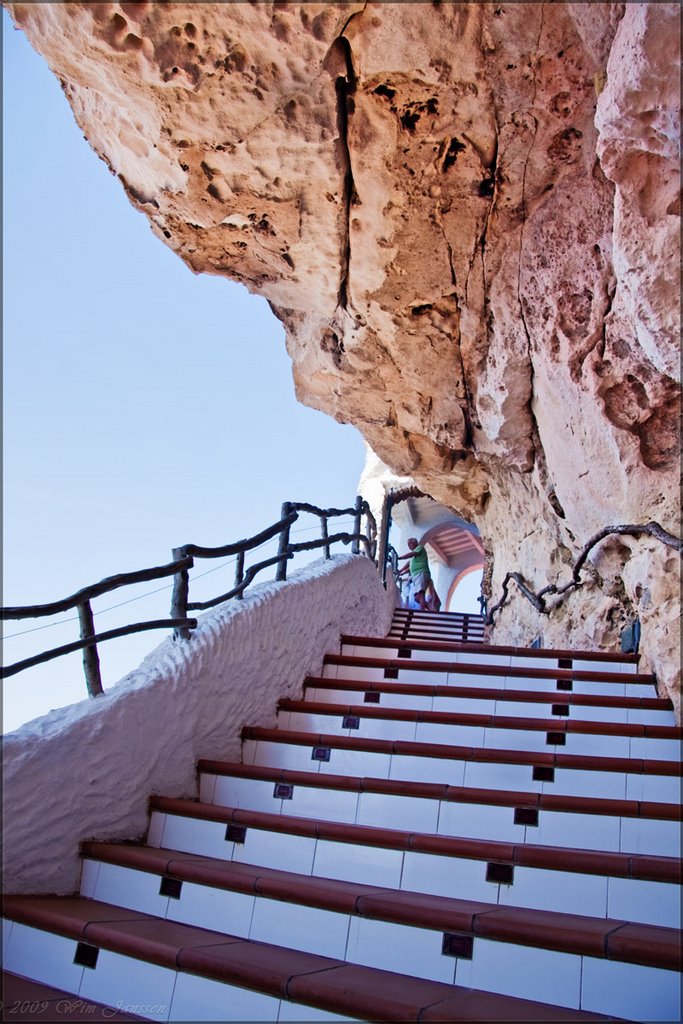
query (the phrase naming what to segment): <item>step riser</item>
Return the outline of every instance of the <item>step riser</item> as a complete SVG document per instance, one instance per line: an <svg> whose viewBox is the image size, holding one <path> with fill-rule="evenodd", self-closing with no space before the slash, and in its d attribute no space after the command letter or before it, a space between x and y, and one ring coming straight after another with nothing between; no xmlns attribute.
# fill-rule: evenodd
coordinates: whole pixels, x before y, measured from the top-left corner
<svg viewBox="0 0 683 1024"><path fill-rule="evenodd" d="M530 700L502 700L498 698L483 698L442 695L435 696L420 694L367 691L379 693L379 700L367 702L363 690L346 688L341 682L338 687L330 688L312 685L304 687L304 700L311 703L354 704L372 703L373 707L379 707L506 716L513 717L522 714L526 717L544 719L555 717L576 721L612 722L623 724L675 726L675 718L672 711L643 708L611 707L604 705L591 705L569 704L569 716L553 716L552 702L533 703L533 693Z"/></svg>
<svg viewBox="0 0 683 1024"><path fill-rule="evenodd" d="M271 942L333 958L453 984L460 984L510 994L510 964L516 964L523 976L540 958L556 976L573 979L554 1002L580 1009L582 1000L578 983L584 970L591 977L603 976L599 958L558 951L549 952L533 947L475 937L471 960L442 955L443 931L356 916L315 907L292 904L240 892L222 891L184 881L179 900L158 896L160 877L110 864L92 862L87 895L160 917L258 941ZM657 981L671 992L669 970L620 963L625 984L634 984L631 974L649 988ZM591 1009L586 1000L583 993L583 1009Z"/></svg>
<svg viewBox="0 0 683 1024"><path fill-rule="evenodd" d="M547 693L562 692L562 687L552 678L507 675L502 671L476 675L465 672L449 672L445 670L420 670L399 668L397 676L388 674L384 668L325 664L322 675L325 679L382 682L388 679L395 683L474 687L537 691ZM617 697L640 697L653 698L658 696L654 686L648 683L629 682L626 677L626 682L603 682L591 680L572 680L571 692L578 694Z"/></svg>
<svg viewBox="0 0 683 1024"><path fill-rule="evenodd" d="M559 795L654 801L677 803L680 797L680 778L672 776L655 776L609 771L591 771L579 769L555 768L553 782L541 782L533 779L533 766L526 764L474 762L439 758L331 748L329 761L318 761L311 757L315 748L286 742L285 733L281 742L266 740L246 740L243 744L243 760L245 764L255 764L268 767L408 781L443 783L454 786L550 793Z"/></svg>
<svg viewBox="0 0 683 1024"><path fill-rule="evenodd" d="M222 823L154 812L149 845L314 876L504 905L614 918L670 927L680 927L680 887L671 883L589 874L515 865L512 886L486 880L488 861L467 857L450 857L434 854L357 845L248 827L244 844L225 841L226 826Z"/></svg>
<svg viewBox="0 0 683 1024"><path fill-rule="evenodd" d="M461 725L359 717L358 728L344 728L344 716L282 711L278 713L277 727L283 731L306 732L364 738L400 740L448 745L544 752L548 751L611 757L679 761L681 756L681 742L677 740L573 732L569 729L565 732L565 721L559 718L556 724L549 717L547 729L531 730L520 728L490 728L483 726ZM548 743L547 736L552 729L561 732L565 740L563 744Z"/></svg>
<svg viewBox="0 0 683 1024"><path fill-rule="evenodd" d="M447 644L453 646L466 644L471 646L478 645L484 645L485 637L485 631L479 627L471 627L465 628L463 624L452 628L446 628L436 625L432 627L410 628L403 626L392 629L386 637L390 640L399 640L408 644Z"/></svg>
<svg viewBox="0 0 683 1024"><path fill-rule="evenodd" d="M84 1002L101 1002L113 1007L128 1008L139 1016L156 1021L228 1020L241 1021L340 1021L351 1019L276 998L272 996L138 960L107 950L100 950L95 970L74 966L73 959L77 944L75 940L13 923L4 969L65 990Z"/></svg>
<svg viewBox="0 0 683 1024"><path fill-rule="evenodd" d="M465 630L463 626L447 629L436 627L430 628L407 628L403 625L389 631L388 637L393 638L398 638L407 640L448 642L453 643L483 643L486 634L483 629L472 627Z"/></svg>
<svg viewBox="0 0 683 1024"><path fill-rule="evenodd" d="M425 647L411 647L407 639L405 644L399 643L394 646L346 643L341 644L341 655L363 659L393 660L405 658L407 668L411 660L433 662L439 664L447 663L463 665L483 665L495 667L534 668L554 670L563 666L557 656L532 655L528 656L496 653L488 653L486 649L474 652L460 650L456 648L449 650L430 649ZM616 673L628 675L638 674L638 666L635 662L593 660L588 658L571 658L571 670ZM401 652L410 652L406 658Z"/></svg>
<svg viewBox="0 0 683 1024"><path fill-rule="evenodd" d="M571 848L640 853L674 857L681 856L680 822L539 810L537 827L514 824L515 808L365 792L339 791L295 785L291 799L274 798L274 784L269 781L202 775L199 798L204 802L283 815L400 829L410 820L413 830L434 834Z"/></svg>

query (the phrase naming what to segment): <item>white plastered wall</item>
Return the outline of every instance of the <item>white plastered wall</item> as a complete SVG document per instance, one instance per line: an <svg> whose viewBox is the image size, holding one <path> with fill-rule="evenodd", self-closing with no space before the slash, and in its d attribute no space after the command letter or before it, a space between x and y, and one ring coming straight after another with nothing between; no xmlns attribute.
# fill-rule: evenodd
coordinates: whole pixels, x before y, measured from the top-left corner
<svg viewBox="0 0 683 1024"><path fill-rule="evenodd" d="M240 729L245 724L275 726L278 697L300 695L305 674L320 672L324 653L339 651L340 634L387 635L394 605L394 592L383 588L373 562L363 556L339 555L328 561L320 561L293 575L290 581L258 585L241 601L227 602L201 617L190 641L177 643L169 637L108 694L51 712L4 738L4 892L9 893L68 893L77 890L80 875L79 844L84 839L116 840L142 838L148 825L147 800L152 793L178 797L196 797L195 765L199 757L241 760Z"/></svg>

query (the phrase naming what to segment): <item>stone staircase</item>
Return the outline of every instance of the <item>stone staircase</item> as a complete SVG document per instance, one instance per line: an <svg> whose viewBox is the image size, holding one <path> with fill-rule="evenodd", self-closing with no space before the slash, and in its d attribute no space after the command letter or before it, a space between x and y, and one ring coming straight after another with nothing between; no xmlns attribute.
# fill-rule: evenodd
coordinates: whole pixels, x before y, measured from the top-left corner
<svg viewBox="0 0 683 1024"><path fill-rule="evenodd" d="M244 727L242 763L199 761L199 800L152 796L146 844L85 842L80 896L11 896L4 900L5 1014L16 991L37 1006L44 994L74 993L92 1019L216 1020L301 1021L459 1021L680 1020L680 737L669 701L657 697L652 677L638 673L636 656L485 646L479 617L397 611L389 638L344 637L340 653L326 656L322 676L306 678L302 700L280 700L277 728Z"/></svg>

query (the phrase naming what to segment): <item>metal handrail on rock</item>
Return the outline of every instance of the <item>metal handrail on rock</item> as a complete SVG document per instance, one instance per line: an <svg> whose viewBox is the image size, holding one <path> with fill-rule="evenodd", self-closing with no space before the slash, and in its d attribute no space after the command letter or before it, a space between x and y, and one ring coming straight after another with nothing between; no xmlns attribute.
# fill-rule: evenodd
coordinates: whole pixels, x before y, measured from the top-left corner
<svg viewBox="0 0 683 1024"><path fill-rule="evenodd" d="M81 589L71 596L46 604L0 608L0 620L38 618L77 608L80 626L80 639L1 668L0 678L7 678L27 669L78 650L83 650L83 664L88 695L94 697L103 694L97 644L104 641L157 628L173 628L175 639L188 640L198 620L187 616L189 611L208 609L232 598L241 599L246 589L260 572L277 563L276 581L286 580L286 563L298 553L323 548L325 559L331 558L330 547L336 543L351 544L352 553L359 554L361 544L369 558L375 560L377 527L368 503L358 496L354 506L346 509L323 509L307 503L284 502L280 520L252 537L219 547L212 548L189 544L173 549L173 561L166 565L115 575ZM170 618L139 622L96 634L91 602L94 598L122 587L170 576L174 577ZM189 602L189 569L193 567L195 558L216 558L237 555L235 585L228 592L205 602ZM290 543L290 529L302 511L320 518L321 536L317 541ZM245 554L275 537L279 537L278 553L245 569ZM328 533L328 520L336 517L354 515L353 532ZM366 521L363 532L363 516Z"/></svg>
<svg viewBox="0 0 683 1024"><path fill-rule="evenodd" d="M593 536L584 547L574 565L571 580L562 587L551 583L535 593L521 575L516 572L508 572L503 581L502 587L503 595L498 603L488 610L485 619L486 625L491 625L495 614L504 606L509 597L509 582L514 581L522 594L537 610L541 614L549 614L551 610L546 606L546 596L562 597L570 591L583 585L580 575L590 552L594 547L608 536L614 534L638 537L644 534L651 536L667 546L679 551L683 551L683 541L666 531L656 521L645 524L628 524L606 527Z"/></svg>

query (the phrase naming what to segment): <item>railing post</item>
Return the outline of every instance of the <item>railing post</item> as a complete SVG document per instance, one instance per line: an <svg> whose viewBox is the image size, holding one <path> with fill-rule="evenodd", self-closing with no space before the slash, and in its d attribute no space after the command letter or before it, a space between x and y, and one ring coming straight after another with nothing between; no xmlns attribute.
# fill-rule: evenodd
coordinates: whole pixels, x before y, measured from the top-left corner
<svg viewBox="0 0 683 1024"><path fill-rule="evenodd" d="M321 518L321 534L322 540L327 541L328 539L328 532L327 517L323 515ZM325 559L328 560L330 559L330 547L328 543L325 543L324 547L324 551Z"/></svg>
<svg viewBox="0 0 683 1024"><path fill-rule="evenodd" d="M363 499L359 494L355 500L354 534L360 534L362 527L362 513ZM352 554L358 554L360 550L360 541L356 539L352 543Z"/></svg>
<svg viewBox="0 0 683 1024"><path fill-rule="evenodd" d="M88 695L94 697L103 694L98 653L95 645L83 648L83 664ZM78 606L78 611L81 639L84 640L95 635L94 622L92 610L89 600Z"/></svg>
<svg viewBox="0 0 683 1024"><path fill-rule="evenodd" d="M189 590L189 571L185 569L175 573L171 607L171 619L187 618ZM190 630L186 627L175 627L174 632L174 639L188 640L190 636ZM177 561L185 557L185 551L182 547L173 549L173 561Z"/></svg>
<svg viewBox="0 0 683 1024"><path fill-rule="evenodd" d="M282 529L280 536L278 550L278 555L283 556L287 554L289 545L290 527L290 523ZM276 574L276 581L285 581L287 574L287 559L283 557L278 564ZM291 512L291 502L284 502L281 507L281 519L285 519Z"/></svg>
<svg viewBox="0 0 683 1024"><path fill-rule="evenodd" d="M378 539L377 562L383 584L386 586L388 561L389 533L391 522L391 515L392 503L389 496L385 495L380 515L380 520L378 528Z"/></svg>
<svg viewBox="0 0 683 1024"><path fill-rule="evenodd" d="M377 524L373 514L367 501L363 501L363 508L365 516L366 528L366 535L369 542L366 552L376 565L377 547Z"/></svg>
<svg viewBox="0 0 683 1024"><path fill-rule="evenodd" d="M237 558L235 574L235 586L237 587L242 583L244 575L244 567L245 555L243 551L238 553ZM235 595L236 599L241 600L243 599L243 591L242 591Z"/></svg>

